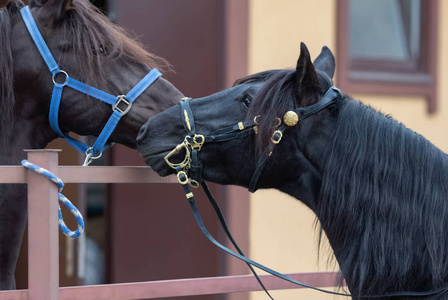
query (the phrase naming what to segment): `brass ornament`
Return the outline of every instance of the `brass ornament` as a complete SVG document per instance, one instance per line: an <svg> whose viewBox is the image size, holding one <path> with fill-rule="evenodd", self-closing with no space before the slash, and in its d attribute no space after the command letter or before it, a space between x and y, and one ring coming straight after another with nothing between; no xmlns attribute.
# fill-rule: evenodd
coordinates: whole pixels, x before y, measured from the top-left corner
<svg viewBox="0 0 448 300"><path fill-rule="evenodd" d="M283 122L288 126L294 126L298 123L299 119L297 113L293 111L288 111L284 114L283 118Z"/></svg>
<svg viewBox="0 0 448 300"><path fill-rule="evenodd" d="M191 127L188 115L187 110L184 109L184 115L186 124L189 131L191 131Z"/></svg>
<svg viewBox="0 0 448 300"><path fill-rule="evenodd" d="M276 123L275 128L279 127L281 125L282 121L281 119L277 117L276 119Z"/></svg>

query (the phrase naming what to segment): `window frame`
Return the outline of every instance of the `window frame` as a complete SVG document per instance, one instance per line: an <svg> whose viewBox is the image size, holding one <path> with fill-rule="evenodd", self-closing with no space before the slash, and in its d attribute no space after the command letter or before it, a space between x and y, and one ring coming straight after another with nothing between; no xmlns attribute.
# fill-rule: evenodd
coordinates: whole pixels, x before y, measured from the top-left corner
<svg viewBox="0 0 448 300"><path fill-rule="evenodd" d="M428 113L434 113L437 109L437 50L438 0L422 0L421 5L420 43L421 59L416 62L411 59L407 62L396 62L384 60L352 59L349 56L349 0L337 0L337 82L339 87L346 93L383 94L394 95L415 95L424 97L427 101L427 109Z"/></svg>

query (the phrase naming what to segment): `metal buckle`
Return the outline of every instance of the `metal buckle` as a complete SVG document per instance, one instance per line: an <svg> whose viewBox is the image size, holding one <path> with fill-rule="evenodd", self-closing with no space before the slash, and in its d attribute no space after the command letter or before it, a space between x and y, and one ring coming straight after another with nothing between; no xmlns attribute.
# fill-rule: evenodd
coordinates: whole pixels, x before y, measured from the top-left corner
<svg viewBox="0 0 448 300"><path fill-rule="evenodd" d="M114 111L116 110L122 113L122 115L126 115L124 114L128 113L132 106L132 103L126 100L125 95L120 95L116 97L118 98L117 102L113 105L112 106L112 110ZM122 102L128 106L124 109L124 110L119 107L119 103L120 105Z"/></svg>
<svg viewBox="0 0 448 300"><path fill-rule="evenodd" d="M52 76L52 80L54 84L56 84L56 80L55 77L60 74L64 74L65 75L65 79L63 83L62 82L63 87L66 86L67 77L68 79L69 75L67 74L68 73L62 70L60 70L60 72Z"/></svg>
<svg viewBox="0 0 448 300"><path fill-rule="evenodd" d="M280 142L283 136L283 134L280 130L276 130L275 132L274 130L273 136L272 134L271 141L275 144L281 143Z"/></svg>
<svg viewBox="0 0 448 300"><path fill-rule="evenodd" d="M188 183L188 177L186 173L187 172L181 171L177 173L177 178L180 184L184 185ZM185 176L184 177L182 180L181 176Z"/></svg>

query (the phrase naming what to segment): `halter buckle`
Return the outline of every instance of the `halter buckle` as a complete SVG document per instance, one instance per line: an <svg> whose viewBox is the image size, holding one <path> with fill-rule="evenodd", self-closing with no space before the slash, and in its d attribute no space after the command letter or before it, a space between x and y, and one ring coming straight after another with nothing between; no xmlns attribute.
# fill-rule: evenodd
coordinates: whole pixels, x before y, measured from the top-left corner
<svg viewBox="0 0 448 300"><path fill-rule="evenodd" d="M128 101L127 100L125 95L121 95L117 96L117 102L113 105L112 106L112 110L115 111L117 110L118 111L124 115L128 113L132 106L132 103ZM123 103L127 106L126 107L124 110L119 107L119 106L122 102Z"/></svg>

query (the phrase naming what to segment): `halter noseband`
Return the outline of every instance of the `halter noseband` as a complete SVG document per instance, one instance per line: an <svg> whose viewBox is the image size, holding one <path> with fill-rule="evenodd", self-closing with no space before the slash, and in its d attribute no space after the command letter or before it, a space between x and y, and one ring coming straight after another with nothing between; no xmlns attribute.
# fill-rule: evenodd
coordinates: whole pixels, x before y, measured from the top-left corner
<svg viewBox="0 0 448 300"><path fill-rule="evenodd" d="M114 96L110 94L95 88L68 76L67 72L60 69L44 40L40 32L28 6L24 6L20 11L25 24L41 55L53 76L52 78L54 85L49 114L49 120L51 128L56 132L59 137L66 139L68 143L81 152L86 154L84 165L89 165L93 159L99 158L104 150L110 146L107 141L123 115L128 113L135 99L139 96L157 79L162 75L157 69L153 69L125 95ZM62 132L58 123L58 115L62 92L64 86L68 86L78 91L88 95L106 103L112 105L112 114L93 146L91 147L69 136L68 132ZM56 77L65 76L64 82L61 83L57 82Z"/></svg>
<svg viewBox="0 0 448 300"><path fill-rule="evenodd" d="M202 164L199 157L199 152L205 143L210 142L221 142L243 137L252 132L248 129L253 129L257 134L260 115L251 120L242 122L223 128L208 135L197 134L195 126L194 117L190 107L191 98L183 98L179 103L181 110L181 116L182 122L187 133L183 142L175 147L170 153L165 156L165 161L171 168L176 169L180 183L185 184L190 177L190 183L193 187L197 187L202 181ZM277 118L276 130L272 134L271 141L258 161L256 168L249 185L248 190L253 193L256 189L256 185L267 161L276 145L279 144L287 127L295 126L299 122L315 114L334 102L341 94L340 90L332 85L327 91L319 102L309 106L289 110L284 115L282 119ZM174 163L170 161L170 157L183 150L185 151L185 157L181 163Z"/></svg>

